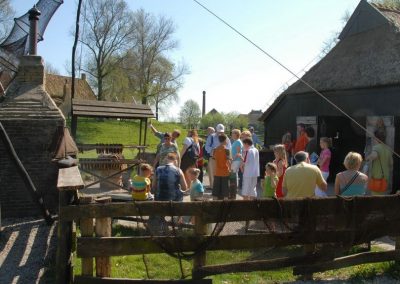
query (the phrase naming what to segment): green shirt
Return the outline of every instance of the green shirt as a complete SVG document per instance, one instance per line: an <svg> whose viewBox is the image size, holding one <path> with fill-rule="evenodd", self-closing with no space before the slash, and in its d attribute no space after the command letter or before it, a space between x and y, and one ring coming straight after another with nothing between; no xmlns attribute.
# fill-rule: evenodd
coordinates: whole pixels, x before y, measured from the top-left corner
<svg viewBox="0 0 400 284"><path fill-rule="evenodd" d="M389 180L390 172L390 168L392 164L392 154L388 147L383 144L379 143L375 145L374 145L371 151L375 151L378 155L379 158L378 158L372 161L371 176L372 178L376 178L377 179L382 178L382 169L384 178L388 181Z"/></svg>

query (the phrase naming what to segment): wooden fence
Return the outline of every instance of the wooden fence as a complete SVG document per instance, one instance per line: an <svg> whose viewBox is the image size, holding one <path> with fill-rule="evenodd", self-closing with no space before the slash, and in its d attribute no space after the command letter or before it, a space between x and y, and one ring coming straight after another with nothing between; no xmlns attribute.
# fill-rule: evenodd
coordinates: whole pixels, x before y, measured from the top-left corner
<svg viewBox="0 0 400 284"><path fill-rule="evenodd" d="M350 198L333 197L321 199L312 198L287 200L278 200L270 199L251 201L229 201L178 202L97 203L89 204L69 205L64 195L74 196L73 191L61 191L60 195L63 201L60 206L59 219L59 237L57 263L58 283L137 283L138 280L116 279L109 278L111 273L110 257L116 256L164 253L167 247L169 253L195 252L192 275L193 279L191 283L211 283L211 279L202 279L208 276L225 273L263 271L286 267L293 267L293 274L311 277L313 273L361 264L395 260L400 260L399 245L395 250L380 252L366 252L345 256L338 256L334 251L314 250L316 244L326 245L330 244L347 249L354 245L367 242L383 236L400 236L400 195ZM130 216L195 216L194 235L171 236L153 235L152 236L111 237L111 218ZM304 254L300 256L217 265L206 265L207 251L220 250L256 250L261 248L282 247L301 244L306 248ZM291 230L269 231L238 235L231 233L210 236L209 224L229 222L244 222L253 220L267 222L271 220L287 223ZM77 256L82 259L82 276L72 277L71 253L75 243ZM79 224L82 236L77 238L73 233L74 224ZM167 282L152 280L148 283L167 283ZM96 260L96 274L93 268L93 260Z"/></svg>

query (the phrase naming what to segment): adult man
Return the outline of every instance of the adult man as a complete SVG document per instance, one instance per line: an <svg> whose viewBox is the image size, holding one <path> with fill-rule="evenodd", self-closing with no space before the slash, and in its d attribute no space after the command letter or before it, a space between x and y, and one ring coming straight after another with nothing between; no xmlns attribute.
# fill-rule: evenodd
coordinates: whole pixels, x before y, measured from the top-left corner
<svg viewBox="0 0 400 284"><path fill-rule="evenodd" d="M153 188L155 195L155 201L182 201L183 197L183 191L187 191L187 186L184 175L181 169L177 165L177 157L174 153L169 153L166 158L167 162L164 166L159 166L156 170L153 179Z"/></svg>
<svg viewBox="0 0 400 284"><path fill-rule="evenodd" d="M305 130L305 132L307 139L308 142L305 148L305 153L306 151L309 155L310 163L314 165L316 165L318 160L318 148L317 141L315 135L315 131L313 127L307 127Z"/></svg>
<svg viewBox="0 0 400 284"><path fill-rule="evenodd" d="M283 182L283 193L286 198L311 197L315 195L315 189L317 185L321 190L326 191L327 189L327 183L323 178L321 172L317 166L309 164L308 152L300 151L295 154L294 158L296 162L296 165L289 167L286 171Z"/></svg>
<svg viewBox="0 0 400 284"><path fill-rule="evenodd" d="M305 151L305 148L308 142L308 140L305 131L305 126L303 123L299 123L297 126L297 128L299 135L296 140L295 143L293 150L293 154L297 154L296 153L301 151Z"/></svg>
<svg viewBox="0 0 400 284"><path fill-rule="evenodd" d="M223 124L218 124L216 127L216 132L208 136L206 142L205 149L207 153L210 157L208 164L208 173L210 185L210 188L213 188L214 177L215 171L215 161L212 156L213 156L213 150L220 145L220 142L218 138L219 135L224 133L225 128ZM225 147L230 150L231 148L231 144L229 139L227 139L227 143Z"/></svg>
<svg viewBox="0 0 400 284"><path fill-rule="evenodd" d="M255 132L254 127L250 126L252 127L249 127L249 130L251 134L251 138L253 142L253 146L257 148L258 146L262 146L261 143L261 142L258 137L256 133Z"/></svg>
<svg viewBox="0 0 400 284"><path fill-rule="evenodd" d="M165 142L165 133L159 131L153 126L151 122L150 122L149 126L154 135L160 139L160 142L158 146L157 147L157 151L160 145ZM177 129L176 129L172 132L172 136L171 143L173 143L177 145L177 141L175 141L179 138L180 134L180 131Z"/></svg>

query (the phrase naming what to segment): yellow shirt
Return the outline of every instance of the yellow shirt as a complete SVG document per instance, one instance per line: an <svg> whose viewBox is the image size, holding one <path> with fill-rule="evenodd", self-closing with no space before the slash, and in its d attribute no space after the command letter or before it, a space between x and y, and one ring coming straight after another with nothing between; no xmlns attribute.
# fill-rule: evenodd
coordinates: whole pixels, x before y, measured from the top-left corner
<svg viewBox="0 0 400 284"><path fill-rule="evenodd" d="M283 184L283 188L286 188L287 193L285 198L310 197L314 196L316 185L321 186L324 182L324 180L321 173L320 169L316 166L309 164L305 162L302 162L294 166L288 168L284 176Z"/></svg>
<svg viewBox="0 0 400 284"><path fill-rule="evenodd" d="M137 175L135 175L132 179L131 181L132 197L135 200L145 200L147 199L147 195L148 189L152 181L148 178Z"/></svg>

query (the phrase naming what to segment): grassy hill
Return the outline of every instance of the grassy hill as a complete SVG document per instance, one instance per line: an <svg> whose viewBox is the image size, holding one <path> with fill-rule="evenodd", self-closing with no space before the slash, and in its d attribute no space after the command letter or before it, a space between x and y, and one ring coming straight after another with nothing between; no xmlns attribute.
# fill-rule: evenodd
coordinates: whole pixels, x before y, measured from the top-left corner
<svg viewBox="0 0 400 284"><path fill-rule="evenodd" d="M132 145L138 145L139 141L139 121L129 120L114 120L108 119L104 120L100 120L88 118L79 118L77 130L77 143L82 144L94 144L98 143ZM178 145L181 145L186 135L186 131L180 124L174 123L166 123L153 120L152 121L153 126L159 131L164 132L168 131L171 132L175 129L179 129L182 134L178 141ZM154 152L159 141L158 137L155 137L149 127L148 128L146 145L148 145L147 152ZM88 151L78 156L84 158L92 158L97 156L95 151ZM124 156L127 158L131 158L136 155L136 150L124 149Z"/></svg>

